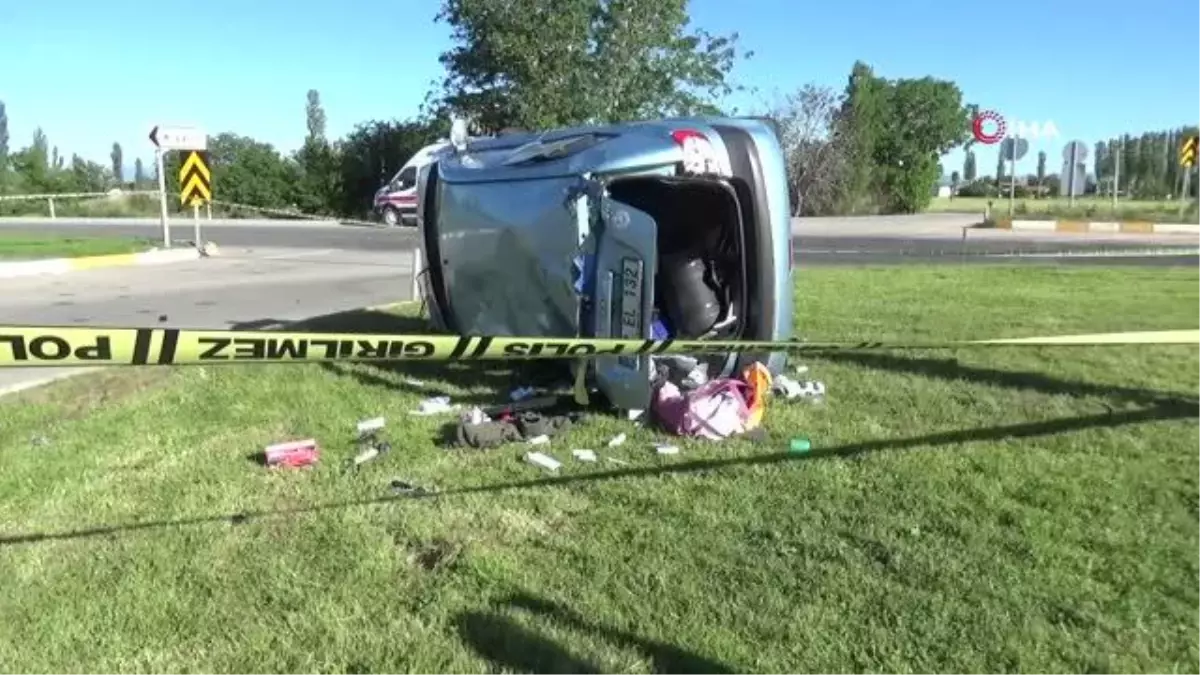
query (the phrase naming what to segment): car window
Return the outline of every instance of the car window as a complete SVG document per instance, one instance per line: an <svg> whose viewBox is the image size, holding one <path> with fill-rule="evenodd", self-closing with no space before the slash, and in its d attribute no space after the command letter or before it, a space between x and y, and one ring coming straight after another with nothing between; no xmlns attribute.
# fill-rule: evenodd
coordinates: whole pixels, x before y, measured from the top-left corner
<svg viewBox="0 0 1200 675"><path fill-rule="evenodd" d="M399 189L407 189L411 187L415 184L416 176L416 167L407 167L399 173L395 180L396 187Z"/></svg>

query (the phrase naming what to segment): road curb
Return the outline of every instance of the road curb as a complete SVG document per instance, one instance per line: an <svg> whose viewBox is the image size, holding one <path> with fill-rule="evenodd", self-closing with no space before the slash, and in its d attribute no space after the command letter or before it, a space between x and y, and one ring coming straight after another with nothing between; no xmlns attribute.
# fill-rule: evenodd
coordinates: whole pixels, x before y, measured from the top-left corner
<svg viewBox="0 0 1200 675"><path fill-rule="evenodd" d="M58 274L84 270L115 267L157 265L194 260L217 254L217 247L210 243L206 243L203 250L192 248L154 249L145 252L71 258L58 258L4 263L0 263L0 279L39 275Z"/></svg>
<svg viewBox="0 0 1200 675"><path fill-rule="evenodd" d="M1016 231L1033 231L1063 233L1090 234L1159 234L1200 235L1200 224L1157 223L1146 221L1096 221L996 219L991 228Z"/></svg>

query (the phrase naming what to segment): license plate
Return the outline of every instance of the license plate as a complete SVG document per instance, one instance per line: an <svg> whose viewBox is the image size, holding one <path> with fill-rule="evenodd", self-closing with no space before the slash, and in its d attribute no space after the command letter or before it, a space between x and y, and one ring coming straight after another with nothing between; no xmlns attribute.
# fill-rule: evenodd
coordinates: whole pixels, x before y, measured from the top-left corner
<svg viewBox="0 0 1200 675"><path fill-rule="evenodd" d="M643 335L643 261L633 258L624 258L622 262L621 283L622 291L620 309L620 337L624 339L641 339Z"/></svg>

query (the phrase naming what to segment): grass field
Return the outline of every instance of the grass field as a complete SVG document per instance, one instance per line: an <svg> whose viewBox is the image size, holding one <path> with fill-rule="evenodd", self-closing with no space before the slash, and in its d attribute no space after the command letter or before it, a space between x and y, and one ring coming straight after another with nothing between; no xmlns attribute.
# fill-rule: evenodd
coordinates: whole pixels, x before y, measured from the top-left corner
<svg viewBox="0 0 1200 675"><path fill-rule="evenodd" d="M31 260L51 258L93 256L146 251L154 245L150 240L138 238L97 238L21 233L12 233L0 231L0 261L9 260Z"/></svg>
<svg viewBox="0 0 1200 675"><path fill-rule="evenodd" d="M1014 213L1017 217L1112 220L1146 220L1154 222L1187 223L1197 223L1196 201L1182 202L1175 201L1121 200L1115 212L1109 198L1076 198L1074 206L1065 198L1035 199L1016 199L1014 205ZM981 214L986 210L989 199L982 197L956 197L952 199L938 197L933 200L927 211ZM1006 216L1008 212L1008 196L991 199L993 214Z"/></svg>
<svg viewBox="0 0 1200 675"><path fill-rule="evenodd" d="M566 464L556 477L519 462L519 445L485 452L441 449L436 443L445 420L407 415L418 400L440 390L465 403L494 403L525 376L494 367L250 366L111 371L0 401L0 662L10 671L407 672L806 672L881 671L1196 672L1198 661L1198 355L1195 346L842 354L805 361L830 392L824 406L773 401L762 442L683 443L680 455L660 458L649 447L659 436L602 413L548 449ZM798 323L807 339L955 338L1196 327L1199 278L1195 269L938 267L807 270L799 284ZM267 471L247 458L270 442L312 435L323 441L322 465L313 471ZM343 473L356 420L386 415L395 450L359 473ZM337 318L323 327L419 330L415 319L365 312ZM588 447L630 463L586 465L571 461L569 449ZM441 492L431 499L391 495L394 477ZM791 436L809 437L815 450L803 456L785 452ZM609 452L602 443L620 431L630 432L627 444Z"/></svg>

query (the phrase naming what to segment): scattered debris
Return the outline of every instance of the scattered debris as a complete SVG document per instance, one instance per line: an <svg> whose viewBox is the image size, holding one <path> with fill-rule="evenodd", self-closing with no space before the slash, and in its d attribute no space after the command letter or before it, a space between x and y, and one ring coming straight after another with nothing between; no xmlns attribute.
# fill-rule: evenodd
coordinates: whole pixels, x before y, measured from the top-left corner
<svg viewBox="0 0 1200 675"><path fill-rule="evenodd" d="M458 409L458 405L451 405L449 396L438 396L425 399L420 402L418 409L410 412L411 414L425 416L441 414L454 411Z"/></svg>
<svg viewBox="0 0 1200 675"><path fill-rule="evenodd" d="M401 381L403 384L415 387L424 387L426 383L422 380L415 378L408 377L404 377Z"/></svg>
<svg viewBox="0 0 1200 675"><path fill-rule="evenodd" d="M811 441L807 438L801 437L791 438L789 445L789 452L796 453L807 453L811 448Z"/></svg>
<svg viewBox="0 0 1200 675"><path fill-rule="evenodd" d="M560 462L553 458L545 454L538 452L529 452L524 455L524 460L533 465L552 471L556 471L562 466Z"/></svg>
<svg viewBox="0 0 1200 675"><path fill-rule="evenodd" d="M539 391L535 388L530 386L526 386L513 389L510 393L510 400L516 402L524 401L529 399L536 395Z"/></svg>
<svg viewBox="0 0 1200 675"><path fill-rule="evenodd" d="M616 447L622 445L627 439L626 433L621 433L611 439L607 444L608 447Z"/></svg>
<svg viewBox="0 0 1200 675"><path fill-rule="evenodd" d="M480 424L491 421L491 417L484 413L483 410L476 406L474 406L460 415L460 420L466 424Z"/></svg>
<svg viewBox="0 0 1200 675"><path fill-rule="evenodd" d="M576 449L572 451L572 455L579 461L588 462L597 462L598 457L594 451L587 449Z"/></svg>
<svg viewBox="0 0 1200 675"><path fill-rule="evenodd" d="M403 495L423 495L430 494L429 490L400 479L393 479L389 485L390 489L394 494Z"/></svg>
<svg viewBox="0 0 1200 675"><path fill-rule="evenodd" d="M766 409L767 396L772 390L773 379L767 367L759 362L754 362L745 368L742 374L742 378L749 387L747 399L748 414L745 425L747 430L755 429L759 427Z"/></svg>
<svg viewBox="0 0 1200 675"><path fill-rule="evenodd" d="M311 438L304 440L285 442L267 446L264 451L265 462L268 467L286 467L295 468L311 466L317 462L319 457L319 450L316 440Z"/></svg>
<svg viewBox="0 0 1200 675"><path fill-rule="evenodd" d="M554 395L537 397L493 406L485 407L481 409L484 414L493 418L499 418L513 415L519 412L551 409L570 405L574 407L570 397Z"/></svg>
<svg viewBox="0 0 1200 675"><path fill-rule="evenodd" d="M654 446L656 454L663 455L674 455L679 454L679 448L674 445L658 443Z"/></svg>
<svg viewBox="0 0 1200 675"><path fill-rule="evenodd" d="M774 379L774 391L788 400L792 400L800 398L816 401L824 397L826 389L823 382L811 380L797 381L785 375L781 374Z"/></svg>
<svg viewBox="0 0 1200 675"><path fill-rule="evenodd" d="M366 445L353 460L354 466L360 466L375 459L391 450L391 444L385 441Z"/></svg>
<svg viewBox="0 0 1200 675"><path fill-rule="evenodd" d="M370 419L361 421L357 423L356 428L360 437L382 430L385 425L385 418L380 417Z"/></svg>
<svg viewBox="0 0 1200 675"><path fill-rule="evenodd" d="M605 461L620 465L627 466L629 465L629 462L619 459L611 457L605 456L604 459Z"/></svg>
<svg viewBox="0 0 1200 675"><path fill-rule="evenodd" d="M463 421L456 426L454 439L457 445L483 449L495 447L503 444L522 440L521 432L513 421L488 419L480 422Z"/></svg>
<svg viewBox="0 0 1200 675"><path fill-rule="evenodd" d="M380 417L359 421L356 426L358 435L356 440L359 450L358 454L352 459L351 466L358 467L374 460L391 450L391 445L386 441L380 440L379 435L385 425L385 418Z"/></svg>
<svg viewBox="0 0 1200 675"><path fill-rule="evenodd" d="M474 408L463 413L452 435L451 444L479 448L490 448L507 443L522 441L535 444L547 443L551 438L561 435L583 419L582 413L575 411L558 414L547 414L529 409L517 412L518 407L529 405L538 399L529 400L495 408L482 409ZM561 397L551 397L554 405L562 403ZM547 407L540 403L538 407Z"/></svg>

